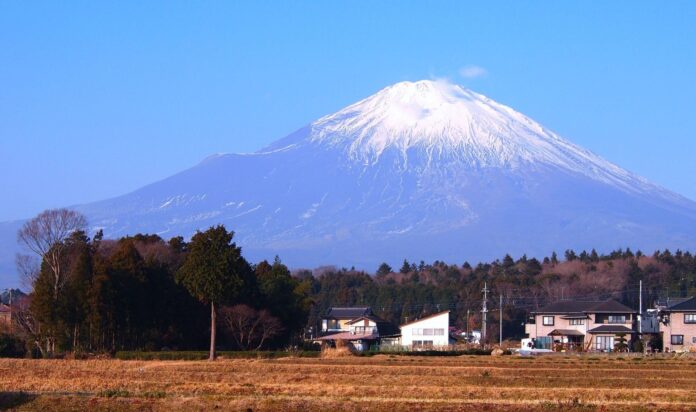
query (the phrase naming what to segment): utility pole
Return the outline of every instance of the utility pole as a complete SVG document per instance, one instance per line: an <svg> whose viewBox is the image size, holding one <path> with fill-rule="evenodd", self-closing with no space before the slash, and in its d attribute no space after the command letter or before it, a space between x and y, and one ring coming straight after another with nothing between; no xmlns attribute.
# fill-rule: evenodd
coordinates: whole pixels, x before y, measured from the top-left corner
<svg viewBox="0 0 696 412"><path fill-rule="evenodd" d="M487 314L488 310L487 309L487 294L489 290L487 288L487 282L484 283L484 288L482 291L484 295L483 297L482 318L482 323L481 340L482 346L485 346L486 338L486 332Z"/></svg>
<svg viewBox="0 0 696 412"><path fill-rule="evenodd" d="M639 283L639 304L638 325L638 331L641 336L642 334L642 284L642 280L640 280Z"/></svg>
<svg viewBox="0 0 696 412"><path fill-rule="evenodd" d="M10 288L9 291L9 296L10 316L10 324L9 326L10 330L10 334L14 333L13 332L13 317L12 292L12 288Z"/></svg>
<svg viewBox="0 0 696 412"><path fill-rule="evenodd" d="M499 307L499 346L502 347L502 341L503 340L502 325L503 314L502 303L503 299L502 294L498 297L500 298Z"/></svg>
<svg viewBox="0 0 696 412"><path fill-rule="evenodd" d="M466 338L468 343L469 341L470 336L469 329L469 321L470 311L471 310L467 309L466 322Z"/></svg>

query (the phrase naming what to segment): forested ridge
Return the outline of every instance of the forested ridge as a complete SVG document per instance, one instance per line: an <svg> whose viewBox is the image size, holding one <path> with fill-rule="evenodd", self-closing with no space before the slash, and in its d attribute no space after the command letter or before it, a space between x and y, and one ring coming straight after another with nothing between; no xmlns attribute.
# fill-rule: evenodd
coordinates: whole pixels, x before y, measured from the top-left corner
<svg viewBox="0 0 696 412"><path fill-rule="evenodd" d="M690 252L662 250L649 255L625 249L602 255L593 250L577 252L568 249L561 258L554 253L540 260L523 256L515 260L509 255L491 262L472 265L467 262L459 265L436 261L431 264L404 262L397 272L386 263L382 264L374 275L355 270L328 268L321 270L296 272L298 277L312 279L313 305L309 323L314 325L329 306L370 306L378 315L394 322L400 323L442 310L451 310L457 327L465 330L468 310L469 328L480 328L484 284L488 286L489 336L497 337L500 302L502 297L504 337L519 338L523 335L523 323L530 312L550 302L566 299L587 300L615 299L638 310L639 281L643 280L643 304L648 308L657 298L691 296L696 294L696 257Z"/></svg>
<svg viewBox="0 0 696 412"><path fill-rule="evenodd" d="M15 321L12 332L21 337L29 349L44 356L66 351L109 352L120 350L205 349L211 329L211 305L213 309L213 324L220 326L221 331L217 346L226 349L280 349L302 344L303 339L316 334L323 314L331 306L370 306L376 314L397 324L443 310L451 310L454 324L460 328L479 328L484 284L488 287L489 337L497 340L499 312L502 304L504 338L520 338L523 333L523 323L530 312L547 303L562 299L596 300L612 297L634 308L638 307L638 282L643 281L643 301L647 308L657 298L696 295L696 257L688 252L663 250L647 255L638 251L618 250L602 256L595 251L565 251L561 258L554 253L540 260L523 256L515 259L508 255L489 263L403 262L397 271L384 262L374 273L352 269L328 267L290 271L278 257L272 262L249 263L224 227L218 226L199 233L188 242L179 236L166 240L156 235L141 234L116 240L104 239L100 232L91 239L81 230L73 231L50 250L60 250L59 259L51 263L47 253L37 270L24 272L33 289L27 298L13 302ZM224 294L214 287L216 307L209 298L212 283L192 286L191 279L207 282L206 273L217 270L223 272ZM211 249L226 251L219 258L202 255L193 260L194 249L206 253ZM196 242L209 241L217 237L222 241L216 244ZM201 265L207 266L200 274L193 274Z"/></svg>

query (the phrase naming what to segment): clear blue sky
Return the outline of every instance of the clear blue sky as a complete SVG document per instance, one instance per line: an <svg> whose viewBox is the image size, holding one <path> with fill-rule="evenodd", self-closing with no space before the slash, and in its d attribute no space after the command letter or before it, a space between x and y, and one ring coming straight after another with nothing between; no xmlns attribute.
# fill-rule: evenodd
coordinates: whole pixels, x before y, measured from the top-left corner
<svg viewBox="0 0 696 412"><path fill-rule="evenodd" d="M43 209L97 200L122 194L193 165L213 152L252 152L310 122L397 81L446 77L525 113L561 135L642 176L696 200L696 2L558 2L512 2L290 2L37 2L3 1L0 8L0 221L32 216Z"/></svg>

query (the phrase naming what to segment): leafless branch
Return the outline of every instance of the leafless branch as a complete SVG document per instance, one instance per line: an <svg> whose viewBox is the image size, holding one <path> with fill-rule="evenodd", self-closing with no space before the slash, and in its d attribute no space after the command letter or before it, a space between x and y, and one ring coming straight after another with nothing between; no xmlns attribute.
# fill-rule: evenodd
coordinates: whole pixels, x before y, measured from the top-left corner
<svg viewBox="0 0 696 412"><path fill-rule="evenodd" d="M36 257L31 255L17 254L15 260L16 266L18 270L22 286L27 290L32 290L39 273L40 267L40 262Z"/></svg>
<svg viewBox="0 0 696 412"><path fill-rule="evenodd" d="M74 232L85 229L87 225L86 218L78 212L66 209L54 209L44 211L36 217L25 223L18 233L18 241L24 245L47 263L51 270L53 277L54 296L57 296L64 280L61 266L64 249L64 241Z"/></svg>
<svg viewBox="0 0 696 412"><path fill-rule="evenodd" d="M283 331L282 325L278 319L274 317L266 310L258 311L246 305L236 305L231 307L226 307L221 310L221 317L226 327L239 347L248 350L254 348L256 350L260 349L267 340L279 334Z"/></svg>

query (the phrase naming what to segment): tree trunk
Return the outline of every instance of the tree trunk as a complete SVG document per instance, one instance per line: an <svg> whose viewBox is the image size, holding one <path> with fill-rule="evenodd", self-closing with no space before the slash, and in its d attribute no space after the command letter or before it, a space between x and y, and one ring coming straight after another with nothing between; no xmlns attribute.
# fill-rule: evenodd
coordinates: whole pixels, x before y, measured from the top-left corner
<svg viewBox="0 0 696 412"><path fill-rule="evenodd" d="M211 301L211 328L210 343L210 347L209 360L211 361L215 360L216 355L215 351L216 331L216 315L214 302Z"/></svg>

